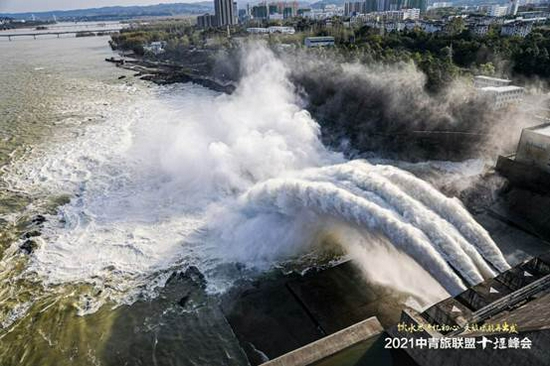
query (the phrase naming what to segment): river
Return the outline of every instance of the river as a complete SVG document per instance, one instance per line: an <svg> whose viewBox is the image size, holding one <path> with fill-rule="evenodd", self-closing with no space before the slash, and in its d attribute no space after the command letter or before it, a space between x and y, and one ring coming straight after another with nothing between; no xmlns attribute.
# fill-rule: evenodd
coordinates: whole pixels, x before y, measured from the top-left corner
<svg viewBox="0 0 550 366"><path fill-rule="evenodd" d="M108 37L65 38L43 37L38 39L19 38L11 42L0 42L0 131L2 140L0 158L5 172L0 193L2 221L2 242L0 249L4 257L0 265L0 360L2 365L46 365L195 364L241 364L246 363L223 317L216 307L211 307L203 291L194 290L193 306L184 309L178 303L179 298L196 287L183 283L177 284L177 290L166 288L163 297L142 306L111 308L121 302L105 306L98 311L87 301L103 291L105 302L109 304L109 286L123 286L118 277L112 285L59 285L53 284L45 287L35 275L22 274L30 265L28 257L10 249L21 234L37 228L30 220L38 214L54 214L59 204L75 197L89 178L91 165L104 163L93 159L94 149L125 149L124 144L130 133L126 128L143 114L153 111L156 103L170 93L140 82L118 80L119 76L131 74L103 61L114 54L108 46ZM72 270L85 257L64 259L48 258L42 263L53 276L57 267L60 275L75 276ZM115 270L133 272L125 277L134 276L140 261L130 251L127 261ZM174 235L185 228L179 226L168 231L159 227L159 237ZM116 247L112 253L102 253L101 268L108 267L109 256L116 256ZM113 171L112 181L122 185L124 177ZM85 237L77 255L90 244ZM180 87L182 95L197 87ZM149 258L147 266L154 267L156 258ZM145 289L131 296L147 296ZM158 258L170 256L159 249ZM78 315L84 312L94 312L84 317ZM73 224L85 216L82 212ZM66 142L76 140L76 144L72 146ZM161 208L154 214L163 215ZM201 89L198 93L211 93ZM145 100L148 106L139 105Z"/></svg>

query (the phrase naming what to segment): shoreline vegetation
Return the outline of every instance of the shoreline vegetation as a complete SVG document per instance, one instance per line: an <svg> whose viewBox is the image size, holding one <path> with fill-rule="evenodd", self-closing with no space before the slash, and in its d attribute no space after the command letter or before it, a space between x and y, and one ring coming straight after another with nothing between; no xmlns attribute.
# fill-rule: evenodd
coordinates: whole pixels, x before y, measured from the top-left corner
<svg viewBox="0 0 550 366"><path fill-rule="evenodd" d="M442 32L428 33L420 29L386 32L367 26L345 25L342 19L336 17L329 22L300 19L278 23L271 22L265 26L278 25L291 26L296 29L296 34L273 34L262 36L248 34L245 27L237 26L232 28L230 38L225 29L199 29L193 25L191 19L171 20L154 22L123 30L118 34L113 35L109 45L115 50L132 54L136 58L149 62L153 61L169 63L174 66L189 67L203 75L209 75L216 71L212 69L212 60L220 50L229 53L247 39L263 39L271 46L282 48L303 48L305 36L334 36L336 47L323 52L336 54L347 61L355 61L366 64L376 62L390 64L412 61L427 77L425 88L429 91L437 92L451 83L458 76L483 75L516 79L536 78L546 84L550 76L550 28L543 26L536 28L526 37L507 37L499 35L499 26L492 24L486 36L477 36L466 28L463 18L454 18ZM164 42L162 53L151 52L146 47L153 42ZM235 75L223 75L230 79Z"/></svg>

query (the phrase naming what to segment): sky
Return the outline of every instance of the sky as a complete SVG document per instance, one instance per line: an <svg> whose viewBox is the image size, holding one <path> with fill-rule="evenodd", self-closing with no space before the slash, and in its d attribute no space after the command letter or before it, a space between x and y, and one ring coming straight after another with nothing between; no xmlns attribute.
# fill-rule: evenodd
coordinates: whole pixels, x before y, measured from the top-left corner
<svg viewBox="0 0 550 366"><path fill-rule="evenodd" d="M0 13L36 12L55 10L65 10L80 9L122 5L120 6L136 5L152 5L162 3L172 3L183 2L190 3L202 0L0 0Z"/></svg>

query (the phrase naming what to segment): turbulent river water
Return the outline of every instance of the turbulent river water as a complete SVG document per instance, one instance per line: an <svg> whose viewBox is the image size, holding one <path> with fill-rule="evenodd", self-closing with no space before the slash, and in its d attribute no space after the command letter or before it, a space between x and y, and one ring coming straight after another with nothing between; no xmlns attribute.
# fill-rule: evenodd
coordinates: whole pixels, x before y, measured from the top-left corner
<svg viewBox="0 0 550 366"><path fill-rule="evenodd" d="M319 126L304 108L288 79L286 66L262 45L249 50L245 64L248 71L234 94L225 96L192 84L157 87L132 78L131 74L102 61L112 55L105 37L24 40L0 43L0 158L2 166L0 193L0 365L69 365L176 364L187 365L246 364L245 358L216 303L216 297L238 281L279 265L297 269L351 255L373 279L431 302L462 289L509 267L497 247L457 200L445 196L428 183L399 168L360 160L350 161L324 147L319 140ZM20 249L29 235L37 246L30 255ZM338 247L331 259L316 253L325 252L328 245ZM191 299L183 307L177 302L184 294ZM387 260L399 266L399 271L389 271ZM460 171L468 170L476 162L466 162ZM441 171L453 164L435 163Z"/></svg>

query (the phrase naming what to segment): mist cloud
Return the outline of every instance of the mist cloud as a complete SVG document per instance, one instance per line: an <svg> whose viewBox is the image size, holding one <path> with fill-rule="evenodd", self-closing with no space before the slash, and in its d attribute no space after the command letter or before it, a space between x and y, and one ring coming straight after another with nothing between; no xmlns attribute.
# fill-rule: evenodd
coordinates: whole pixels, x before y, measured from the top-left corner
<svg viewBox="0 0 550 366"><path fill-rule="evenodd" d="M279 58L287 66L292 86L301 97L301 105L309 111L321 127L323 142L335 149L340 149L352 154L371 152L380 157L418 161L430 159L445 160L461 160L480 157L494 161L499 154L513 152L522 128L537 124L531 113L515 107L501 110L492 109L491 101L473 89L471 77L459 77L437 93L426 91L426 75L411 62L387 64L359 61L359 57L344 55L335 50L309 50L274 47ZM241 52L247 53L259 44L254 42L244 42L241 49L232 49L219 56L213 70L217 74L237 80L247 73L241 62ZM535 95L526 96L537 108L541 103L537 83L524 80L529 90L535 90Z"/></svg>

